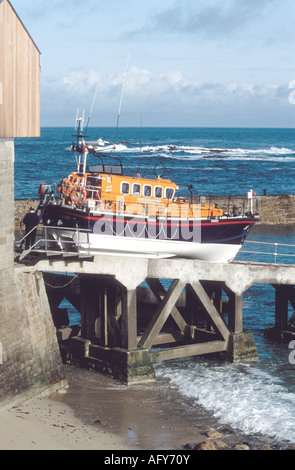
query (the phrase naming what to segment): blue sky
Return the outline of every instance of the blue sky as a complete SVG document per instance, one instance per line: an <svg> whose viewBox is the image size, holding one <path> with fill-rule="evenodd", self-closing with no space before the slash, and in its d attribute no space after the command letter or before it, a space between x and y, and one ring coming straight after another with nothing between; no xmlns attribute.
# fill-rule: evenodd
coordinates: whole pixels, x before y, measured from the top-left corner
<svg viewBox="0 0 295 470"><path fill-rule="evenodd" d="M274 127L295 127L295 106L289 98L291 91L288 84L295 79L295 0L57 0L10 0L41 52L41 122L43 126L58 125L73 126L77 108L89 114L98 81L99 87L90 125L115 126L127 59L130 54L128 70L120 120L120 126L139 126L142 118L143 126Z"/></svg>

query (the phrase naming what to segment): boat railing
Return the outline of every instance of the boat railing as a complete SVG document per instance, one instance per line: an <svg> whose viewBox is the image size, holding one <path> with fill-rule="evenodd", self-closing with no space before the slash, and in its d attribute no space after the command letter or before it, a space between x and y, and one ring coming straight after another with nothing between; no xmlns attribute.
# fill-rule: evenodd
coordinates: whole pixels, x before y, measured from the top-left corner
<svg viewBox="0 0 295 470"><path fill-rule="evenodd" d="M89 234L92 232L90 230L73 227L73 228L58 226L52 226L39 226L36 238L38 239L30 248L22 250L22 246L25 242L27 237L36 229L36 227L26 234L22 239L15 242L16 251L20 251L19 261L21 261L30 254L36 254L48 256L60 256L67 257L76 256L91 257L91 246Z"/></svg>
<svg viewBox="0 0 295 470"><path fill-rule="evenodd" d="M250 212L255 214L259 214L259 210L257 198L253 194L252 201L248 199L248 195L213 196L209 196L195 195L192 197L188 195L177 198L176 197L176 201L180 199L190 203L191 204L204 204L208 206L208 218L210 218L211 205L223 210L225 216L230 217L234 216L243 215Z"/></svg>
<svg viewBox="0 0 295 470"><path fill-rule="evenodd" d="M40 225L36 225L38 226L32 228L32 230L31 230L24 235L20 240L16 240L14 244L15 247L20 248L26 243L26 241L27 237L31 235L34 231L35 230L37 229L37 236L36 234L37 238L39 234L40 237L40 230L42 230L42 226L41 228ZM23 233L20 229L20 233L22 234Z"/></svg>
<svg viewBox="0 0 295 470"><path fill-rule="evenodd" d="M271 242L267 242L252 240L245 240L243 247L238 256L240 258L242 258L244 254L247 254L247 260L252 261L261 261L265 260L265 262L276 264L280 262L280 263L285 264L295 264L295 244L288 244ZM255 259L250 260L248 255L255 255Z"/></svg>
<svg viewBox="0 0 295 470"><path fill-rule="evenodd" d="M100 187L93 185L86 184L85 187L85 189L87 193L87 200L92 200L96 203L102 204L101 199L101 187Z"/></svg>

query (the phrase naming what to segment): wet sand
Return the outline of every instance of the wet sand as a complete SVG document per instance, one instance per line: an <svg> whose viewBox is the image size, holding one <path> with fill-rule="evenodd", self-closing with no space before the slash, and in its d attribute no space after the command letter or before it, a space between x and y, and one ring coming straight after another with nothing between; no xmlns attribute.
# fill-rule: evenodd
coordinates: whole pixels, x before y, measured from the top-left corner
<svg viewBox="0 0 295 470"><path fill-rule="evenodd" d="M217 449L234 449L236 445L245 445L251 450L266 448L276 449L281 447L278 443L262 436L247 436L217 422L206 412L192 402L184 401L168 384L161 382L154 385L127 387L100 374L70 367L65 367L69 386L47 398L34 399L27 403L0 414L0 450L119 450L152 450L156 451L192 449L195 445L205 441L216 444ZM214 441L208 438L208 432L219 433Z"/></svg>

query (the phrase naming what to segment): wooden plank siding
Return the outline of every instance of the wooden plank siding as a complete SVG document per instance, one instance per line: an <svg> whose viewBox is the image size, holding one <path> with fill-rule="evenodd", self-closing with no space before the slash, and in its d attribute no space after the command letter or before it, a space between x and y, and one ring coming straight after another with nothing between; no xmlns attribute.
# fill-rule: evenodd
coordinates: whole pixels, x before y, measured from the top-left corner
<svg viewBox="0 0 295 470"><path fill-rule="evenodd" d="M40 136L40 52L10 3L8 0L0 0L0 138L35 137Z"/></svg>

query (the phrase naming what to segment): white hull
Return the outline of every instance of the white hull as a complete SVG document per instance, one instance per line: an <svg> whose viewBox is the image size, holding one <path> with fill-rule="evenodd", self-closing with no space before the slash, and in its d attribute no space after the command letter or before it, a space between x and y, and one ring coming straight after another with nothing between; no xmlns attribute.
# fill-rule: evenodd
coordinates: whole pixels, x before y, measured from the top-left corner
<svg viewBox="0 0 295 470"><path fill-rule="evenodd" d="M174 257L196 259L207 261L228 262L234 259L242 245L232 244L212 244L174 241L138 239L125 237L115 237L100 235L90 234L89 238L91 254L107 254L145 257L156 258L163 258ZM82 243L80 251L89 252L89 246Z"/></svg>

